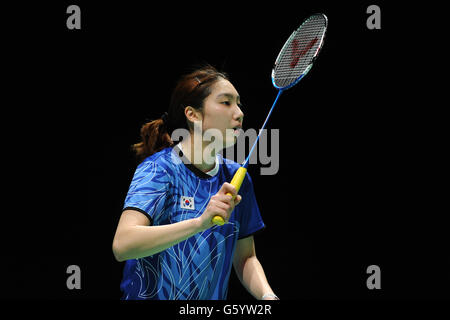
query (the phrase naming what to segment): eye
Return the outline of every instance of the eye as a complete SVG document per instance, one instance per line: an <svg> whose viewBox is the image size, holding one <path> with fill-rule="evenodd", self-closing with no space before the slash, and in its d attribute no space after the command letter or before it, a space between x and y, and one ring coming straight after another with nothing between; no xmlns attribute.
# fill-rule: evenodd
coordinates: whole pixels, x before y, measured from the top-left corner
<svg viewBox="0 0 450 320"><path fill-rule="evenodd" d="M232 105L231 104L231 102L229 101L223 101L222 104L224 104L228 106Z"/></svg>

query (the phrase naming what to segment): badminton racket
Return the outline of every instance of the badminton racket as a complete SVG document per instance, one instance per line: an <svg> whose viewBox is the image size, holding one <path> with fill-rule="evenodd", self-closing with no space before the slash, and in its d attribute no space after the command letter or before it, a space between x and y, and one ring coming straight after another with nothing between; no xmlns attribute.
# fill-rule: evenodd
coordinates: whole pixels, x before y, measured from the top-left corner
<svg viewBox="0 0 450 320"><path fill-rule="evenodd" d="M251 155L277 103L279 98L284 91L294 86L309 72L319 53L323 45L328 23L327 17L323 14L314 14L307 18L291 35L285 43L277 57L272 72L272 82L274 87L278 89L278 93L257 137L245 161L237 171L233 177L231 184L235 187L238 192L246 175L248 163ZM214 216L212 222L217 225L223 225L225 222L221 216Z"/></svg>

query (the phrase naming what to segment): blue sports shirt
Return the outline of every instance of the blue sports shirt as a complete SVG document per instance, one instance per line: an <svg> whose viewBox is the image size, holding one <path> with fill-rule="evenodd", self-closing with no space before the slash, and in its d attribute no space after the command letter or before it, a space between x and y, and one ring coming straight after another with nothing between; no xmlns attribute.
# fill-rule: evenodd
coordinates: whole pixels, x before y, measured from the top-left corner
<svg viewBox="0 0 450 320"><path fill-rule="evenodd" d="M235 208L228 223L223 226L214 226L187 239L163 251L148 257L126 261L121 284L123 295L122 299L147 300L221 300L226 299L229 278L232 267L233 254L238 240L249 236L265 227L256 200L251 179L248 172L239 193L242 197L242 201ZM203 213L211 197L218 192L224 182L229 182L240 165L217 155L218 169L215 175L210 176L200 171L185 159L179 147L173 148L167 148L148 157L137 167L124 203L124 209L132 209L141 212L147 216L153 225L164 225L198 217Z"/></svg>

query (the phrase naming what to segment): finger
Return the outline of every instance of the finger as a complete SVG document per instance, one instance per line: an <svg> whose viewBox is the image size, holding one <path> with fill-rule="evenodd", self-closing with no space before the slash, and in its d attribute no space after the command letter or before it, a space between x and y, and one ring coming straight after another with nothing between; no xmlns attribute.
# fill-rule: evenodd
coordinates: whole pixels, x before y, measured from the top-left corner
<svg viewBox="0 0 450 320"><path fill-rule="evenodd" d="M214 203L214 208L219 208L219 209L227 211L231 209L231 205L230 201L229 196L225 196L226 198L222 200L216 200Z"/></svg>
<svg viewBox="0 0 450 320"><path fill-rule="evenodd" d="M229 183L225 182L222 186L218 193L221 194L225 194L229 193L231 194L233 198L237 195L237 192L235 187Z"/></svg>
<svg viewBox="0 0 450 320"><path fill-rule="evenodd" d="M234 201L234 206L237 206L242 200L242 196L238 195L237 195Z"/></svg>
<svg viewBox="0 0 450 320"><path fill-rule="evenodd" d="M219 216L221 217L227 222L229 218L229 214L227 210L220 208L216 207L214 211L214 216Z"/></svg>
<svg viewBox="0 0 450 320"><path fill-rule="evenodd" d="M221 202L225 203L229 205L234 205L233 197L228 194L225 194L221 195L215 195L214 198L215 201Z"/></svg>

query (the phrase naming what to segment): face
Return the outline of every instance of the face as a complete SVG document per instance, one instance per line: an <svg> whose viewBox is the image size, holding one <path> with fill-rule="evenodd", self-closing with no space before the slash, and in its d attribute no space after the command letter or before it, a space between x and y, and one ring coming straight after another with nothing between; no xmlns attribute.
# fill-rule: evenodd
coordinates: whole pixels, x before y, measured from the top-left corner
<svg viewBox="0 0 450 320"><path fill-rule="evenodd" d="M242 125L244 115L241 109L240 97L237 91L229 81L224 79L219 79L211 88L211 93L204 101L203 113L201 117L203 129L204 132L209 129L216 129L222 134L218 137L223 137L223 141L224 149L236 143L236 140Z"/></svg>

